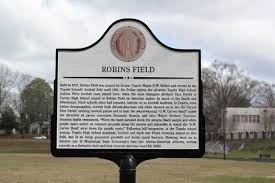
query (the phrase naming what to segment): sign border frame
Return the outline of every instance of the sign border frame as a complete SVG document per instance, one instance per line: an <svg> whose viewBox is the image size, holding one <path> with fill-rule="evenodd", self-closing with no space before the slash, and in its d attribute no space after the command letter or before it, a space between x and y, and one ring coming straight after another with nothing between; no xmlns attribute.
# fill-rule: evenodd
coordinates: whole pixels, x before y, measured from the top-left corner
<svg viewBox="0 0 275 183"><path fill-rule="evenodd" d="M126 18L124 19L120 19L112 23L98 40L94 43L86 47L80 48L57 48L55 61L56 61L55 75L54 86L54 107L53 114L51 118L51 152L53 156L58 157L102 157L106 159L112 156L120 156L126 154L131 154L134 156L146 158L147 157L157 158L161 157L166 158L199 158L203 156L205 152L205 119L203 113L203 94L201 76L201 49L185 49L173 48L166 45L159 40L145 23L139 20L130 18ZM77 52L86 50L91 48L99 43L105 36L114 25L121 22L125 22L126 21L130 21L135 22L141 24L146 28L157 43L166 48L172 51L181 52L193 52L198 53L199 71L199 134L199 149L59 149L56 147L57 141L57 102L58 70L58 52Z"/></svg>

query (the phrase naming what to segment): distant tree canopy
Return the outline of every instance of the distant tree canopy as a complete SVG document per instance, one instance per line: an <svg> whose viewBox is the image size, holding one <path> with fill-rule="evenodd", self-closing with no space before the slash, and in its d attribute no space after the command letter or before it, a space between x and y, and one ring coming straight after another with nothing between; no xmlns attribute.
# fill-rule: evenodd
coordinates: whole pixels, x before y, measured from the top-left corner
<svg viewBox="0 0 275 183"><path fill-rule="evenodd" d="M7 134L11 134L12 129L16 129L18 128L17 119L16 121L16 116L13 109L10 107L6 107L3 109L2 116L2 117L0 125L0 129L1 129L5 130Z"/></svg>
<svg viewBox="0 0 275 183"><path fill-rule="evenodd" d="M32 123L38 123L40 128L40 134L42 131L42 125L44 121L48 121L50 115L52 110L53 98L53 93L52 89L48 83L44 80L40 78L35 78L37 79L32 80L24 89L21 94L21 97L23 110L26 115L26 119L27 119Z"/></svg>
<svg viewBox="0 0 275 183"><path fill-rule="evenodd" d="M222 110L228 107L248 107L252 105L252 102L259 93L259 82L250 78L242 73L234 64L228 64L217 61L214 61L210 68L206 68L202 69L203 93L204 114L206 118L206 126L207 130L212 131L216 131L220 127L221 121L221 116Z"/></svg>

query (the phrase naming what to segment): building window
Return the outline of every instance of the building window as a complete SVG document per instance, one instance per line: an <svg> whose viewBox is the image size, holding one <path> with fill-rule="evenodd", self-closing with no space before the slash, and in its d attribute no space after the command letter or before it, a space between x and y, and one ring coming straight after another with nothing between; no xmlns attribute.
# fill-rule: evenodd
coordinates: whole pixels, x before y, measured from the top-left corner
<svg viewBox="0 0 275 183"><path fill-rule="evenodd" d="M245 121L245 115L241 115L240 120L241 123L244 123Z"/></svg>
<svg viewBox="0 0 275 183"><path fill-rule="evenodd" d="M239 123L240 121L240 115L236 115L236 122Z"/></svg>
<svg viewBox="0 0 275 183"><path fill-rule="evenodd" d="M233 123L236 123L237 121L237 115L232 115L232 119Z"/></svg>
<svg viewBox="0 0 275 183"><path fill-rule="evenodd" d="M248 123L248 115L245 115L244 118L244 122L247 123Z"/></svg>
<svg viewBox="0 0 275 183"><path fill-rule="evenodd" d="M252 123L253 121L253 117L252 116L254 115L249 115L249 123Z"/></svg>
<svg viewBox="0 0 275 183"><path fill-rule="evenodd" d="M257 121L257 115L253 115L253 123L256 123Z"/></svg>
<svg viewBox="0 0 275 183"><path fill-rule="evenodd" d="M260 115L257 115L257 123L260 123Z"/></svg>
<svg viewBox="0 0 275 183"><path fill-rule="evenodd" d="M233 123L260 123L260 115L232 115L232 119Z"/></svg>
<svg viewBox="0 0 275 183"><path fill-rule="evenodd" d="M272 112L271 119L272 123L275 123L275 116Z"/></svg>

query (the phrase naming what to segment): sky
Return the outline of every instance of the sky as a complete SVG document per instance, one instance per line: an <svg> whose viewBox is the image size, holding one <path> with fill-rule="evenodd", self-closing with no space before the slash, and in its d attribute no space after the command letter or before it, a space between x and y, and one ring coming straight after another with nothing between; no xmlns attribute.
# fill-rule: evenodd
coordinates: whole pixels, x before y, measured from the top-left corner
<svg viewBox="0 0 275 183"><path fill-rule="evenodd" d="M41 77L53 82L55 75L55 48L79 48L88 46L98 40L109 26L115 21L122 18L136 18L147 24L159 40L170 47L188 49L202 49L202 66L208 66L214 60L219 60L228 63L234 63L252 77L261 80L265 80L274 83L275 73L275 1L271 0L191 0L130 0L23 0L0 0L0 62L17 71L30 74L36 77Z"/></svg>

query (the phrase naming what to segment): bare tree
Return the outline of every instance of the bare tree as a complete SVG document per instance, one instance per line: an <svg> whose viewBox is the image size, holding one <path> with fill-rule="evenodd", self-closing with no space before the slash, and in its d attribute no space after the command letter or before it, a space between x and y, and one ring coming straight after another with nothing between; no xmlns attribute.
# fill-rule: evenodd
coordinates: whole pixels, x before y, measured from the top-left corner
<svg viewBox="0 0 275 183"><path fill-rule="evenodd" d="M221 118L221 112L224 108L229 107L246 107L251 106L251 103L257 95L259 91L258 88L259 82L250 78L246 76L238 69L236 65L223 63L219 61L214 61L210 68L206 68L202 70L203 89L204 103L204 112L206 119L206 124L207 130L214 131L218 130L220 126Z"/></svg>
<svg viewBox="0 0 275 183"><path fill-rule="evenodd" d="M28 121L26 112L23 107L22 98L22 93L25 87L30 83L32 78L30 75L26 74L20 74L17 81L17 97L14 97L14 98L13 102L16 110L18 114L18 120L20 133L22 138L24 138L24 134L27 132L28 132L30 124L29 119Z"/></svg>
<svg viewBox="0 0 275 183"><path fill-rule="evenodd" d="M275 108L275 84L270 84L266 82L261 82L261 89L256 101L255 100L255 105L258 107L271 108Z"/></svg>
<svg viewBox="0 0 275 183"><path fill-rule="evenodd" d="M6 65L1 64L0 67L0 111L2 110L4 105L10 94L10 90L15 86L18 76L18 73L16 72L11 71Z"/></svg>

